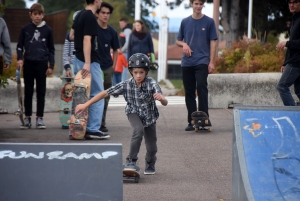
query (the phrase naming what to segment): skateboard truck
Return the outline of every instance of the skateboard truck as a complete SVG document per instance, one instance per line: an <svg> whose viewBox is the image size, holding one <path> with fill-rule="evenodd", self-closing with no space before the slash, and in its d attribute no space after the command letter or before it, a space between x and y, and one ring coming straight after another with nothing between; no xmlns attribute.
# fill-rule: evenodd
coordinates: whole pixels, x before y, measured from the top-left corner
<svg viewBox="0 0 300 201"><path fill-rule="evenodd" d="M64 114L68 114L70 111L70 109L68 108L64 108L63 111Z"/></svg>
<svg viewBox="0 0 300 201"><path fill-rule="evenodd" d="M123 181L134 181L135 183L139 183L140 175L140 169L137 165L136 167L136 170L128 170L124 169L124 164L123 167Z"/></svg>

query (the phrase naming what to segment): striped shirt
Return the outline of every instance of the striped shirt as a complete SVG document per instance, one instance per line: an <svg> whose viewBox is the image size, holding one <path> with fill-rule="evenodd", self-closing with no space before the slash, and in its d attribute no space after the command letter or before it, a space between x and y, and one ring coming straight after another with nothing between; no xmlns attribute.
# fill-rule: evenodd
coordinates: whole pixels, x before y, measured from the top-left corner
<svg viewBox="0 0 300 201"><path fill-rule="evenodd" d="M123 95L125 100L127 103L125 110L126 115L133 113L138 114L142 122L145 127L149 126L155 123L159 116L159 114L153 95L154 93L158 93L162 94L161 88L157 82L153 78L146 76L145 80L141 87L138 87L134 79L131 78L120 83L108 89L107 88L107 93L114 96Z"/></svg>
<svg viewBox="0 0 300 201"><path fill-rule="evenodd" d="M69 40L69 33L68 33L65 40L63 52L63 58L62 56L63 61L63 65L66 70L68 69L66 68L71 68L71 66L69 65L73 64L74 58L75 57L74 52L75 51L74 48L74 42Z"/></svg>

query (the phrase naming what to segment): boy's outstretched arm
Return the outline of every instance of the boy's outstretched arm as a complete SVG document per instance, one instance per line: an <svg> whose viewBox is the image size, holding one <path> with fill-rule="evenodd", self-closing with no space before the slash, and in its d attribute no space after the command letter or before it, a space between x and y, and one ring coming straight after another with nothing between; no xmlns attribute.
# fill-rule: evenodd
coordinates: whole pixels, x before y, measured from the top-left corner
<svg viewBox="0 0 300 201"><path fill-rule="evenodd" d="M103 91L99 93L91 99L85 103L84 104L80 104L76 106L75 113L79 113L78 112L80 113L87 109L89 106L98 101L108 96L108 94L106 90Z"/></svg>
<svg viewBox="0 0 300 201"><path fill-rule="evenodd" d="M168 100L161 94L160 93L157 93L153 94L154 99L160 101L162 105L166 106L168 104Z"/></svg>

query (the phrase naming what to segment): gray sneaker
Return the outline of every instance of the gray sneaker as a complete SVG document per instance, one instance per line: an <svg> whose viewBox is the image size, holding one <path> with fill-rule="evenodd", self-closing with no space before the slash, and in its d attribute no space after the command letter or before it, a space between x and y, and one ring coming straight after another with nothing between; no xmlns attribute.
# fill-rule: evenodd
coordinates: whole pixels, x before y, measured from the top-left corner
<svg viewBox="0 0 300 201"><path fill-rule="evenodd" d="M20 129L27 129L31 128L31 118L26 118L25 116L24 121L24 125L22 125L21 124Z"/></svg>
<svg viewBox="0 0 300 201"><path fill-rule="evenodd" d="M39 117L37 117L36 120L36 128L41 129L45 129L46 127L43 122L43 118Z"/></svg>
<svg viewBox="0 0 300 201"><path fill-rule="evenodd" d="M126 159L126 164L125 162L124 169L127 170L136 170L136 161L134 161L130 159Z"/></svg>
<svg viewBox="0 0 300 201"><path fill-rule="evenodd" d="M144 174L147 175L151 175L155 174L155 162L150 162L149 164L146 160L145 167L145 169Z"/></svg>

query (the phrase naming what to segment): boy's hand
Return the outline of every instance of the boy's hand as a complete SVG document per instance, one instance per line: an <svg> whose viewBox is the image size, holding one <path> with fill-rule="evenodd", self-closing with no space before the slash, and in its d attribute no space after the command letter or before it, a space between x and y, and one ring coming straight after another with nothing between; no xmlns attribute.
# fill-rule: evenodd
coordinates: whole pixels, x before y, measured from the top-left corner
<svg viewBox="0 0 300 201"><path fill-rule="evenodd" d="M183 47L183 53L188 57L190 57L191 56L193 51L191 50L189 46L185 43L184 42L182 49Z"/></svg>
<svg viewBox="0 0 300 201"><path fill-rule="evenodd" d="M11 66L8 64L4 64L4 65L3 69L6 70Z"/></svg>
<svg viewBox="0 0 300 201"><path fill-rule="evenodd" d="M78 104L75 109L75 113L80 113L87 109L86 105L84 104Z"/></svg>
<svg viewBox="0 0 300 201"><path fill-rule="evenodd" d="M165 97L163 95L159 93L154 93L156 94L153 94L154 99L160 101Z"/></svg>
<svg viewBox="0 0 300 201"><path fill-rule="evenodd" d="M68 68L65 74L66 77L71 77L72 75L71 69L69 68Z"/></svg>
<svg viewBox="0 0 300 201"><path fill-rule="evenodd" d="M168 104L168 100L161 94L160 93L157 93L153 94L154 99L160 101L162 105L166 106Z"/></svg>
<svg viewBox="0 0 300 201"><path fill-rule="evenodd" d="M20 67L24 66L23 65L23 60L18 60L17 63L17 70L20 70Z"/></svg>
<svg viewBox="0 0 300 201"><path fill-rule="evenodd" d="M46 72L46 76L48 76L52 74L53 70L50 68L48 68Z"/></svg>
<svg viewBox="0 0 300 201"><path fill-rule="evenodd" d="M214 73L212 72L216 69L215 68L213 63L209 63L208 68L209 75L210 73Z"/></svg>
<svg viewBox="0 0 300 201"><path fill-rule="evenodd" d="M81 71L82 77L83 79L88 76L88 75L90 72L90 64L85 63L83 67L82 72Z"/></svg>

